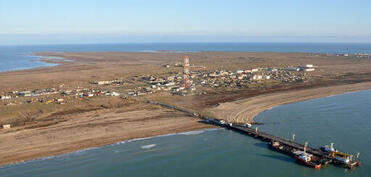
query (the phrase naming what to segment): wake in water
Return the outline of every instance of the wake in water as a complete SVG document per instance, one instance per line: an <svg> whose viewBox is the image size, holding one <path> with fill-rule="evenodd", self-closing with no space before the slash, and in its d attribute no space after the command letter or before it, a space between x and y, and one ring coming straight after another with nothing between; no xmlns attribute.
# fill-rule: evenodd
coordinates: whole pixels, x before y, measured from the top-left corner
<svg viewBox="0 0 371 177"><path fill-rule="evenodd" d="M147 145L141 146L142 149L148 149L152 148L156 146L156 144L151 144Z"/></svg>
<svg viewBox="0 0 371 177"><path fill-rule="evenodd" d="M193 131L180 133L182 135L197 135L205 132L205 130L195 130L197 131Z"/></svg>

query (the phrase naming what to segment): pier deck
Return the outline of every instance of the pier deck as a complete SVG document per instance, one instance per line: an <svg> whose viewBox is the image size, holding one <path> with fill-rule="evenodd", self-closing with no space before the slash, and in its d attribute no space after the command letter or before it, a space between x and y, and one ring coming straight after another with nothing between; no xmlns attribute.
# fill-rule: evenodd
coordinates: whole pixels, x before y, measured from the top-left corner
<svg viewBox="0 0 371 177"><path fill-rule="evenodd" d="M265 132L255 131L256 130L251 128L238 125L233 125L232 123L232 126L227 125L228 128L233 129L240 132L245 133L246 133L251 136L261 139L264 141L268 141L269 142L273 141L278 142L282 145L288 146L292 148L294 148L298 150L304 150L304 145L296 142L292 140L288 140L283 138L272 135ZM306 152L310 153L314 155L321 156L326 156L326 154L324 152L319 149L313 148L309 146L306 147Z"/></svg>
<svg viewBox="0 0 371 177"><path fill-rule="evenodd" d="M229 123L225 121L208 116L203 116L202 114L194 112L168 104L150 101L147 101L147 103L159 105L168 108L176 110L204 120L207 123L212 124L223 127L245 134L261 140L267 142L278 142L280 146L284 146L287 149L291 150L284 152L293 155L293 151L305 151L318 157L319 157L321 164L326 164L330 163L339 164L340 160L335 157L330 155L330 153L322 151L321 149L303 145L297 142L280 137L264 132L258 131L258 129L254 129L246 126L245 125ZM360 161L352 161L348 164L348 168L352 168L356 165L360 166Z"/></svg>

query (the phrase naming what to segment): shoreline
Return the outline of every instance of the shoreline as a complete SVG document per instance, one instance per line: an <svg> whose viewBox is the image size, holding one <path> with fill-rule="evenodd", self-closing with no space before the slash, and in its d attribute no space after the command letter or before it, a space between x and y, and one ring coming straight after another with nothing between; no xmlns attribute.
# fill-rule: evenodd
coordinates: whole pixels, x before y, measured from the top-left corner
<svg viewBox="0 0 371 177"><path fill-rule="evenodd" d="M187 136L190 135L195 135L204 133L206 131L214 131L222 129L223 128L200 128L202 129L197 129L188 131L172 133L167 134L163 134L152 136L140 138L129 139L112 143L110 144L99 146L86 148L61 154L48 156L33 159L29 160L16 162L3 165L0 164L0 169L5 168L12 166L22 165L23 164L35 162L44 160L56 158L75 154L82 152L86 152L88 151L100 149L106 147L120 145L132 142L146 140L154 138L158 138L170 136L183 135Z"/></svg>
<svg viewBox="0 0 371 177"><path fill-rule="evenodd" d="M25 55L28 57L36 57L36 59L29 58L31 59L25 62L33 62L31 63L37 62L42 63L37 66L28 67L24 68L16 68L8 70L0 70L0 72L1 74L13 72L35 71L42 69L50 68L58 66L61 66L73 61L71 60L58 57L48 56L44 56L36 55L37 52L35 52L30 55Z"/></svg>
<svg viewBox="0 0 371 177"><path fill-rule="evenodd" d="M21 158L4 161L0 163L0 168L5 167L9 165L14 165L22 163L26 163L30 161L37 160L43 160L44 158L48 158L56 156L59 156L86 150L100 148L111 145L118 144L125 142L129 142L133 141L165 136L174 135L195 131L212 129L216 129L215 126L211 126L206 124L200 123L198 119L193 118L189 117L184 117L184 118L194 122L192 127L188 127L185 125L180 124L177 129L169 130L163 130L159 132L153 131L149 132L146 136L137 136L134 138L111 139L110 141L100 142L77 144L80 146L72 148L53 152L45 152L36 156L29 158ZM371 82L365 83L360 83L368 88L366 89L359 88L353 89L348 88L361 84L350 84L338 86L314 88L302 90L293 90L282 92L259 95L257 96L232 102L223 103L220 105L231 104L236 104L237 101L240 106L234 108L237 109L243 106L247 106L244 104L250 104L251 101L257 101L261 100L261 97L270 97L280 95L295 94L305 91L309 93L314 90L314 91L332 88L342 89L332 92L328 92L329 94L321 94L320 96L304 97L304 99L300 99L290 100L283 102L271 104L269 107L257 108L253 109L254 116L250 117L248 121L253 121L256 116L260 113L273 108L277 106L309 100L313 99L324 98L330 96L339 95L354 92L362 91L371 89ZM90 141L98 141L102 137L97 137ZM251 110L251 107L246 107L248 108L243 111L247 111ZM229 111L224 111L227 113L232 113ZM346 90L339 91L343 89Z"/></svg>
<svg viewBox="0 0 371 177"><path fill-rule="evenodd" d="M14 100L14 105L6 104L9 100L0 105L0 113L2 125L12 124L11 129L0 129L0 165L10 164L21 161L26 161L37 158L63 154L89 148L103 146L130 139L150 137L164 134L184 132L215 127L211 125L200 123L200 119L190 117L183 113L163 108L159 106L147 104L137 97L126 97L100 96L85 98L78 98L73 95L65 96L57 94L50 97L38 96L39 101L29 103L32 97L22 97ZM143 98L172 104L211 116L218 117L234 122L233 118L241 122L246 122L250 116L250 120L262 111L278 105L337 94L345 93L353 90L365 90L371 88L371 60L323 56L315 56L308 54L265 53L231 52L206 52L204 53L189 53L193 64L207 67L207 71L249 69L249 68L298 66L310 63L321 67L314 72L310 73L312 80L298 84L294 83L266 83L259 84L253 83L251 88L239 89L234 86L223 88L204 87L199 90L207 94L186 97L174 96L164 91L149 94ZM180 53L166 54L162 53L96 52L86 52L64 53L46 52L34 54L41 56L61 57L72 61L53 67L49 67L5 73L0 73L2 86L0 92L6 94L16 90L26 90L30 91L51 88L55 88L61 91L85 88L92 90L100 89L115 90L123 95L146 84L138 78L147 75L159 74L162 78L171 73L178 73L183 69L179 67L163 68L164 64L175 64L182 61L184 54ZM108 81L116 78L125 80L127 85L109 85L105 86L92 85L92 81ZM42 101L48 100L62 98L67 103L63 104L54 103L50 105ZM219 102L220 106L214 107Z"/></svg>
<svg viewBox="0 0 371 177"><path fill-rule="evenodd" d="M192 117L187 117L186 115L160 108L153 110L137 110L121 113L111 111L113 110L97 111L72 115L67 117L68 121L63 122L45 127L40 127L29 129L10 129L8 130L0 129L0 138L4 140L0 148L0 167L8 165L15 164L32 160L46 158L52 156L56 156L92 148L100 147L125 141L130 141L134 139L144 139L149 137L162 136L168 134L174 134L215 127L211 125L200 123L200 120ZM139 117L143 120L139 121L135 120Z"/></svg>
<svg viewBox="0 0 371 177"><path fill-rule="evenodd" d="M292 90L281 92L265 94L230 102L222 103L217 107L207 110L216 117L220 118L225 117L224 119L228 121L241 123L250 122L250 123L255 122L255 117L262 112L269 110L277 106L299 102L309 100L322 98L330 96L339 95L354 92L369 90L371 89L371 82L362 82L364 83L348 84L322 87L305 89L301 90Z"/></svg>

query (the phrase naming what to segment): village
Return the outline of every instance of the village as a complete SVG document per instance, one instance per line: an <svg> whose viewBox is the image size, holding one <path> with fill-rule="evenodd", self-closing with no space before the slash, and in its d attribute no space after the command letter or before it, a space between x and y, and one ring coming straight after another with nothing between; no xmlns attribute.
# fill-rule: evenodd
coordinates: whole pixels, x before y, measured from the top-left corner
<svg viewBox="0 0 371 177"><path fill-rule="evenodd" d="M134 76L129 79L119 79L96 81L89 82L93 88L81 88L69 89L61 85L57 88L47 88L34 90L12 91L4 94L0 96L0 101L3 101L5 105L26 104L38 102L47 104L51 103L62 104L68 103L65 98L73 99L94 97L101 96L121 96L123 98L139 96L160 92L167 92L173 95L180 95L205 94L204 88L210 88L215 90L228 88L229 89L245 89L257 84L260 84L263 88L268 81L282 83L287 83L304 82L310 79L308 72L314 71L315 67L311 64L303 66L280 68L273 67L267 68L257 68L232 71L221 70L207 71L205 67L199 66L192 68L203 68L199 70L189 71L189 58L184 65L176 64L173 67L183 67L184 71L166 73L161 75L150 75ZM172 67L168 64L162 65L167 68ZM19 98L25 98L21 101L15 101ZM119 87L121 91L114 91Z"/></svg>
<svg viewBox="0 0 371 177"><path fill-rule="evenodd" d="M48 88L44 89L38 90L29 91L31 90L23 91L14 91L10 92L6 95L0 96L0 101L7 101L4 105L15 105L16 103L21 104L28 103L33 103L38 102L47 104L51 103L64 104L66 103L65 97L69 96L71 98L76 98L93 97L105 95L106 96L120 96L120 94L116 92L104 89L90 89L86 88L80 89L80 88L69 90L70 89L54 88ZM15 100L19 98L24 98L22 102L16 102Z"/></svg>
<svg viewBox="0 0 371 177"><path fill-rule="evenodd" d="M190 85L188 90L184 84L184 73L179 73L165 77L158 77L154 75L143 76L139 78L143 82L148 84L149 86L141 90L144 92L152 92L160 90L170 91L172 94L179 95L179 94L183 95L189 90L194 91L198 88L207 87L218 89L219 88L248 88L252 84L261 82L265 80L272 80L280 82L288 83L293 82L303 82L309 79L307 72L315 70L312 64L305 66L285 68L257 68L249 70L245 70L227 71L223 70L209 71L194 71L190 72L189 76L190 80Z"/></svg>

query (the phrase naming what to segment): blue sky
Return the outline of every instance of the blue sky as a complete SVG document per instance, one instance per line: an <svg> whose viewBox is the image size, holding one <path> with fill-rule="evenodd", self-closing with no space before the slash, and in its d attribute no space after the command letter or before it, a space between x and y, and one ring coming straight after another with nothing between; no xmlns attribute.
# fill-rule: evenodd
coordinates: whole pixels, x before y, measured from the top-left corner
<svg viewBox="0 0 371 177"><path fill-rule="evenodd" d="M59 43L90 43L153 42L284 42L371 42L371 0L365 0L271 0L256 1L248 0L120 0L0 0L0 44Z"/></svg>

